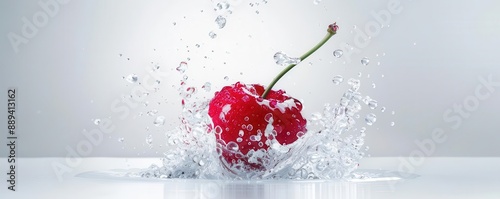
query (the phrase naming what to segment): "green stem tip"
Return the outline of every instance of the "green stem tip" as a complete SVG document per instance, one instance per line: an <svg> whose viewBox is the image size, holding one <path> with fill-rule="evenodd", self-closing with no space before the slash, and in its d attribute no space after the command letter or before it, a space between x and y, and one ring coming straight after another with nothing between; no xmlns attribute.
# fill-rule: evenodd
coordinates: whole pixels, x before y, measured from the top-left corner
<svg viewBox="0 0 500 199"><path fill-rule="evenodd" d="M300 57L300 62L304 60L316 51L328 41L332 36L336 34L336 33L339 28L336 24L336 22L334 23L329 25L327 31L327 35L317 44L315 46ZM276 76L266 89L262 96L265 99L275 84L289 71L298 64L292 64L288 66Z"/></svg>

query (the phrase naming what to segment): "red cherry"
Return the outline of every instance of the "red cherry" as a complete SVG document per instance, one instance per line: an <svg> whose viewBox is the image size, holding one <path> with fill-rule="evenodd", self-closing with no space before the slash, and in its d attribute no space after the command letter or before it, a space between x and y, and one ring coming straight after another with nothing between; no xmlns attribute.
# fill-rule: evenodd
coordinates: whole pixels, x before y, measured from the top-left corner
<svg viewBox="0 0 500 199"><path fill-rule="evenodd" d="M245 84L238 82L231 86L226 86L219 91L215 93L215 97L210 101L208 113L212 120L216 137L218 142L225 146L225 150L221 150L221 154L225 161L231 166L239 161L243 163L246 168L257 170L263 170L272 166L261 163L249 162L247 155L250 150L256 151L262 149L267 151L269 147L269 141L275 139L282 145L287 145L293 143L302 135L306 132L306 120L301 116L302 105L300 101L291 97L281 90L276 91L271 90L265 99L261 97L265 90L262 85L254 84ZM242 152L238 153L234 151Z"/></svg>

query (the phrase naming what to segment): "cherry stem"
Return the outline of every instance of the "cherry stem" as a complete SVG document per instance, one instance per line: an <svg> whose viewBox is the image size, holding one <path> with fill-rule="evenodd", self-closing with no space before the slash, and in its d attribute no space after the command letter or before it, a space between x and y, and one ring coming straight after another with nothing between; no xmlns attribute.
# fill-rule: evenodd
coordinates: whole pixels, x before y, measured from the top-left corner
<svg viewBox="0 0 500 199"><path fill-rule="evenodd" d="M306 59L308 57L316 51L322 46L334 35L335 35L337 30L338 30L338 27L335 22L334 24L329 25L327 32L328 32L326 36L315 46L300 57L299 56L300 61L299 63ZM288 66L276 76L266 89L262 96L265 99L275 84L288 72L298 64L292 64Z"/></svg>

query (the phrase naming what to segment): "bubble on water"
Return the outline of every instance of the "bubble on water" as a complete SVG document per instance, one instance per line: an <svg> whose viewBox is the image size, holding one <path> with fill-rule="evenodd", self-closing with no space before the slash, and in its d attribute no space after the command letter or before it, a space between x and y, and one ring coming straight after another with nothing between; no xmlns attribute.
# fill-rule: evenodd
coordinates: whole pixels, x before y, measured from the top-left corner
<svg viewBox="0 0 500 199"><path fill-rule="evenodd" d="M211 83L210 82L206 82L202 87L202 90L203 88L206 92L210 92L211 88Z"/></svg>
<svg viewBox="0 0 500 199"><path fill-rule="evenodd" d="M343 53L343 51L339 49L338 49L334 51L333 54L336 58L338 58L342 57Z"/></svg>
<svg viewBox="0 0 500 199"><path fill-rule="evenodd" d="M182 73L183 73L187 70L188 66L187 62L182 61L176 69L178 71Z"/></svg>
<svg viewBox="0 0 500 199"><path fill-rule="evenodd" d="M369 64L370 60L366 57L365 57L361 59L361 63L366 66Z"/></svg>
<svg viewBox="0 0 500 199"><path fill-rule="evenodd" d="M222 17L224 16L219 15L215 20L215 21L217 24L219 28L220 29L224 28L226 24L226 18Z"/></svg>
<svg viewBox="0 0 500 199"><path fill-rule="evenodd" d="M138 80L138 76L135 74L131 74L129 75L124 79L130 83L136 83Z"/></svg>
<svg viewBox="0 0 500 199"><path fill-rule="evenodd" d="M230 141L232 142L228 142L227 147L226 145L227 150L231 151L235 151L235 152L239 150L239 145L237 143Z"/></svg>
<svg viewBox="0 0 500 199"><path fill-rule="evenodd" d="M159 116L154 120L153 124L158 127L161 126L163 126L165 122L165 118L166 120L165 116Z"/></svg>
<svg viewBox="0 0 500 199"><path fill-rule="evenodd" d="M118 142L124 142L125 140L125 138L121 137L119 139L118 137Z"/></svg>
<svg viewBox="0 0 500 199"><path fill-rule="evenodd" d="M377 119L375 114L371 113L370 113L366 115L365 120L366 124L368 125L372 125L376 122L376 118Z"/></svg>
<svg viewBox="0 0 500 199"><path fill-rule="evenodd" d="M300 58L294 58L290 57L285 53L280 51L280 52L275 53L274 58L275 61L277 65L285 66L287 65L296 64L300 63Z"/></svg>
<svg viewBox="0 0 500 199"><path fill-rule="evenodd" d="M100 125L101 121L100 119L96 119L93 121L95 125Z"/></svg>

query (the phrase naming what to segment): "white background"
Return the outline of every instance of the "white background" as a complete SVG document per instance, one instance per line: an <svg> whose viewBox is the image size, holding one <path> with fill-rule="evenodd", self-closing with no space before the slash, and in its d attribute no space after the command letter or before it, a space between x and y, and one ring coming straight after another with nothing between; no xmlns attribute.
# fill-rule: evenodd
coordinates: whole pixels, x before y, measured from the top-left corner
<svg viewBox="0 0 500 199"><path fill-rule="evenodd" d="M199 95L208 97L222 86L236 82L267 84L283 68L273 63L273 54L280 50L294 56L300 56L324 36L326 26L334 21L338 22L340 30L324 47L290 72L276 87L303 101L305 115L320 111L325 103L336 103L346 90L348 78L360 78L362 85L361 92L377 100L379 108L362 113L373 112L379 117L375 125L368 127L366 140L371 156L409 156L423 150L414 142L424 140L431 141L432 133L441 129L447 137L442 143L433 142L436 148L425 155L434 156L500 156L499 139L500 87L496 85L495 90L481 89L480 94L488 93L486 98L477 95L476 88L482 86L480 78L500 82L500 70L498 64L498 48L500 41L499 3L495 1L414 1L402 0L395 6L389 1L337 1L323 0L317 5L311 0L290 1L280 0L268 0L269 3L232 0L232 15L224 11L214 11L215 1L80 1L61 2L47 11L39 4L54 1L0 1L0 50L0 108L1 142L5 144L7 91L9 87L17 88L18 155L28 157L51 156L65 157L70 149L78 148L79 144L89 139L82 134L84 128L87 132L100 128L93 123L94 119L108 119L115 128L82 156L160 156L165 149L164 134L179 125L180 99L176 90L182 75L175 69L181 61L188 61L188 83L199 88ZM139 102L136 107L119 102L123 96L128 96L141 85L127 83L122 77L133 73L139 75L139 82L150 75L150 68L157 63L160 67L160 90L146 97L148 107ZM335 58L331 53L348 43L356 49L350 57L345 50L343 58ZM14 46L8 37L14 34L25 37L27 42ZM220 30L214 21L219 14L227 17L227 25ZM160 128L152 124L157 115L165 115L168 121ZM390 19L381 24L372 13L390 13ZM374 30L379 31L363 44L355 39ZM23 27L34 24L37 32L23 36ZM341 85L333 85L332 80L335 75L342 75L345 80ZM468 106L462 115L454 111L454 105ZM212 82L212 90L207 93L200 88L206 82ZM153 138L153 149L146 144L145 138L151 134ZM359 61L364 57L370 58L370 64L364 67ZM385 25L380 29L366 29L370 24ZM155 117L148 116L146 112L154 109L159 111ZM117 112L116 107L126 107L131 113ZM391 5L401 12L387 12ZM218 36L213 39L208 36L211 30ZM357 127L366 126L361 119Z"/></svg>

